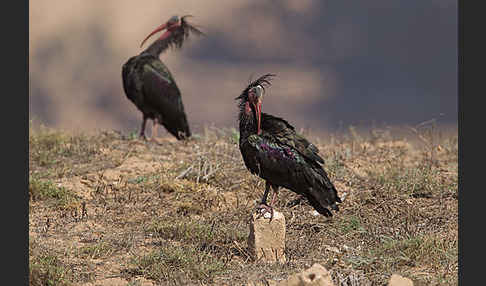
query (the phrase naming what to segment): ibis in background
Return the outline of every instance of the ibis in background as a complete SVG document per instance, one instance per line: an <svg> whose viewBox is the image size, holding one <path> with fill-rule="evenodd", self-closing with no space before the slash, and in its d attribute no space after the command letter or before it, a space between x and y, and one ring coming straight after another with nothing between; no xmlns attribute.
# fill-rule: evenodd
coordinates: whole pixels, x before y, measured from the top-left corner
<svg viewBox="0 0 486 286"><path fill-rule="evenodd" d="M153 31L142 41L141 46L153 35L161 31L166 30L162 35L138 55L130 58L122 67L122 73L123 87L127 97L143 113L143 120L139 136L146 140L145 129L147 119L153 119L152 138L154 139L156 132L157 123L163 125L167 131L179 140L185 139L191 136L191 133L185 112L180 91L173 76L167 67L159 58L160 54L165 51L170 47L180 49L190 34L202 35L202 32L186 21L188 16L179 17L174 15L165 23L159 26Z"/></svg>

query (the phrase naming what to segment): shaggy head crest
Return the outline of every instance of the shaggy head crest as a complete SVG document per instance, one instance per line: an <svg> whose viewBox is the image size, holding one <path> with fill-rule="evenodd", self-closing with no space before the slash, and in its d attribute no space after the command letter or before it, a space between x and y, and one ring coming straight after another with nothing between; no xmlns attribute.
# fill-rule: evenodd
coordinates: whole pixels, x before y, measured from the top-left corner
<svg viewBox="0 0 486 286"><path fill-rule="evenodd" d="M277 75L273 74L265 74L254 81L250 81L249 85L248 85L239 96L234 99L236 100L240 99L243 103L247 101L248 99L248 94L251 89L255 87L260 86L264 91L266 86L267 87L271 85L270 81L273 77Z"/></svg>

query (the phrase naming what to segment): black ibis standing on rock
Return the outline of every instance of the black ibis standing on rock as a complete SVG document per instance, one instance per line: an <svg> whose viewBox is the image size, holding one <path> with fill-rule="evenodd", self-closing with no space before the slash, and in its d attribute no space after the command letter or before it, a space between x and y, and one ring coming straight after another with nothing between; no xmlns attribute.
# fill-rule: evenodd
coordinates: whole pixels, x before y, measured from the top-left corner
<svg viewBox="0 0 486 286"><path fill-rule="evenodd" d="M286 188L306 198L316 211L325 216L333 216L328 207L336 211L340 210L336 203L342 203L336 189L321 165L325 161L318 155L319 149L302 136L296 133L295 128L285 120L262 112L262 101L265 90L274 74L266 74L249 84L236 99L239 100L239 129L240 133L239 146L245 164L251 173L258 175L266 181L265 189L261 203L258 208L261 214L269 212L273 218L273 204L280 187ZM267 204L267 199L270 188L273 189L273 197L270 205Z"/></svg>
<svg viewBox="0 0 486 286"><path fill-rule="evenodd" d="M152 32L141 42L142 47L146 40L159 31L166 30L162 35L147 48L138 55L130 58L123 66L122 71L123 86L125 93L129 100L133 102L143 115L143 119L139 137L146 139L145 134L146 119L153 119L153 138L156 131L156 124L158 123L164 126L167 130L179 140L189 138L191 134L184 108L180 91L172 75L166 66L159 60L159 55L170 47L181 48L184 41L191 33L199 35L203 33L187 22L187 15L180 18L174 15L165 23L161 25Z"/></svg>

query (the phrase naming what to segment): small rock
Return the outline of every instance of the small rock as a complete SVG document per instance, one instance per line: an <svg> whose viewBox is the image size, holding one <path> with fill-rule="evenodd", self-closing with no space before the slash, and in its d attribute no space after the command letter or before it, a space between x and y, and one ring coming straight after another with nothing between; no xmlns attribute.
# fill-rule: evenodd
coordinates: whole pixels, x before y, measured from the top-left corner
<svg viewBox="0 0 486 286"><path fill-rule="evenodd" d="M258 219L259 214L254 213L250 225L250 233L248 239L248 243L249 251L254 260L259 260L269 262L285 262L286 260L284 252L285 248L285 235L286 229L285 222L285 218L283 214L274 210L272 221L271 219L260 216Z"/></svg>
<svg viewBox="0 0 486 286"><path fill-rule="evenodd" d="M308 286L314 285L317 286L334 286L333 282L332 282L330 274L328 270L319 264L315 263L312 267L308 269L297 275L301 282L299 285Z"/></svg>
<svg viewBox="0 0 486 286"><path fill-rule="evenodd" d="M123 279L119 278L109 278L81 284L81 286L127 286L131 285L144 286L153 286L154 284L153 282L142 277L135 280L131 282L131 283Z"/></svg>
<svg viewBox="0 0 486 286"><path fill-rule="evenodd" d="M125 286L129 283L125 280L120 278L106 278L108 279L99 280L93 281L95 282L89 282L81 285L84 286Z"/></svg>
<svg viewBox="0 0 486 286"><path fill-rule="evenodd" d="M248 282L246 286L278 286L278 283L276 281L270 280L264 280L260 281Z"/></svg>
<svg viewBox="0 0 486 286"><path fill-rule="evenodd" d="M396 274L393 274L390 279L388 285L389 286L413 286L413 281L408 278L406 278Z"/></svg>
<svg viewBox="0 0 486 286"><path fill-rule="evenodd" d="M284 286L334 286L331 277L330 272L325 268L319 264L315 263L312 267L297 274L292 275L286 280L278 282L272 281L266 281L267 285ZM249 283L246 285L257 286L263 285L256 283Z"/></svg>
<svg viewBox="0 0 486 286"><path fill-rule="evenodd" d="M346 193L348 192L342 192L342 195L340 197L341 201L343 202L346 198L348 194Z"/></svg>
<svg viewBox="0 0 486 286"><path fill-rule="evenodd" d="M135 284L132 285L147 286L154 286L155 284L151 281L142 277L140 278L136 280L135 279Z"/></svg>
<svg viewBox="0 0 486 286"><path fill-rule="evenodd" d="M311 213L312 216L318 216L321 214L315 210L312 210Z"/></svg>

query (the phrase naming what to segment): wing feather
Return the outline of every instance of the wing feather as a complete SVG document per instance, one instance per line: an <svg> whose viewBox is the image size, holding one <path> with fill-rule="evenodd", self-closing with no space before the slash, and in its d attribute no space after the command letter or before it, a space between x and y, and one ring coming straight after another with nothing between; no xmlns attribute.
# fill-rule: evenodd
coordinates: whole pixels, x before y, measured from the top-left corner
<svg viewBox="0 0 486 286"><path fill-rule="evenodd" d="M285 120L284 119L267 114L263 113L262 116L262 128L264 132L267 132L276 138L280 143L288 146L293 148L299 152L303 156L304 156L310 160L320 162L318 163L324 164L324 160L318 155L319 151L317 147L311 143L305 138L296 132L294 127Z"/></svg>
<svg viewBox="0 0 486 286"><path fill-rule="evenodd" d="M151 62L145 64L143 68L143 78L142 76L144 98L145 102L153 111L155 113L161 116L162 123L170 133L179 138L178 131L182 132L189 136L189 129L187 120L183 105L180 91L169 71L162 63Z"/></svg>

